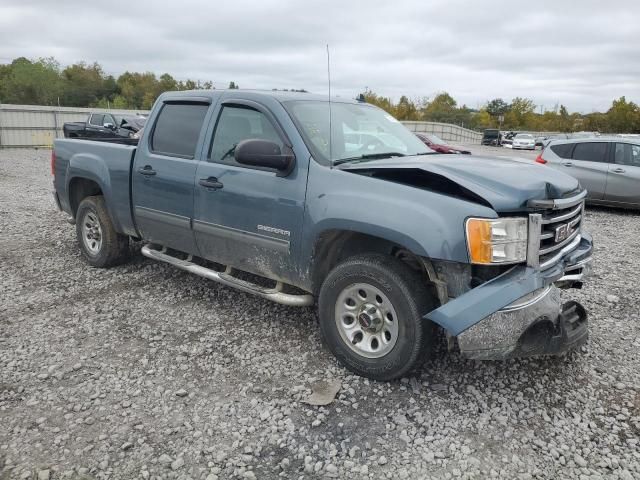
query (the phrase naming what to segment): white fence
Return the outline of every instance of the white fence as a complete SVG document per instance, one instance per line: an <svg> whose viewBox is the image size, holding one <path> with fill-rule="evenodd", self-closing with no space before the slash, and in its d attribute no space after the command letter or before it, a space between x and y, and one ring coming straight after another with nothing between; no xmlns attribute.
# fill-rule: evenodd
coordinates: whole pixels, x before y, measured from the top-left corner
<svg viewBox="0 0 640 480"><path fill-rule="evenodd" d="M481 144L482 134L483 133L461 127L457 125L444 123L419 121L403 121L402 123L410 130L414 132L421 132L434 134L446 141L454 143L469 144Z"/></svg>
<svg viewBox="0 0 640 480"><path fill-rule="evenodd" d="M0 148L13 147L50 147L55 139L64 137L62 127L65 122L79 122L86 121L89 113L98 109L20 105L0 104ZM118 110L110 110L110 112L126 114L145 113L144 111Z"/></svg>

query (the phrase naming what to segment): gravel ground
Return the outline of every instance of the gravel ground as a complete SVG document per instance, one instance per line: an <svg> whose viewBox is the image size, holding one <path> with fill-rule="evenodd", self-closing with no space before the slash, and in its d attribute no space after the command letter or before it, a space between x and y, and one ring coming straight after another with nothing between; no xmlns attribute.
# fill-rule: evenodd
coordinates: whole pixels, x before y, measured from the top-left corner
<svg viewBox="0 0 640 480"><path fill-rule="evenodd" d="M137 256L130 264L109 270L93 269L82 263L71 227L53 205L47 151L0 150L0 478L144 478L224 479L229 478L518 478L640 479L640 300L638 242L639 214L601 209L587 211L587 224L596 241L595 271L585 289L569 292L590 312L591 338L587 346L564 358L477 363L439 351L421 376L392 383L376 383L348 374L320 344L314 309L287 309ZM333 404L319 408L302 403L317 380L338 380L342 388Z"/></svg>

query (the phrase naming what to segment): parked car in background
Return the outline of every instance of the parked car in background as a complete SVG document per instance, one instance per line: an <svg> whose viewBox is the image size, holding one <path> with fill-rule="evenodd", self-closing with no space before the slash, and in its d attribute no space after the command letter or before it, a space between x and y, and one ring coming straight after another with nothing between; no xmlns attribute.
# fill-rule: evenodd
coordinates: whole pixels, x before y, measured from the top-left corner
<svg viewBox="0 0 640 480"><path fill-rule="evenodd" d="M63 124L63 130L65 138L90 138L95 139L134 138L134 134L140 130L144 125L146 121L146 117L139 115L117 114L106 112L97 112L89 114L86 122L68 122Z"/></svg>
<svg viewBox="0 0 640 480"><path fill-rule="evenodd" d="M484 129L483 136L481 141L481 145L496 146L500 146L502 138L499 129Z"/></svg>
<svg viewBox="0 0 640 480"><path fill-rule="evenodd" d="M640 208L640 140L621 138L594 138L590 139L573 139L554 141L543 150L535 161L574 176L588 191L587 202L595 204L599 204L617 207Z"/></svg>
<svg viewBox="0 0 640 480"><path fill-rule="evenodd" d="M548 136L538 136L536 137L535 138L535 146L538 147L538 146L543 147L545 142L548 138Z"/></svg>
<svg viewBox="0 0 640 480"><path fill-rule="evenodd" d="M535 150L535 140L533 135L525 133L519 133L513 137L512 148L515 149L520 149Z"/></svg>
<svg viewBox="0 0 640 480"><path fill-rule="evenodd" d="M446 141L443 140L434 134L420 132L415 134L421 141L431 149L439 153L450 154L471 154L471 151L463 147L448 145Z"/></svg>
<svg viewBox="0 0 640 480"><path fill-rule="evenodd" d="M501 145L506 148L512 148L513 138L514 138L516 134L517 133L512 131L510 132L502 132L502 138Z"/></svg>

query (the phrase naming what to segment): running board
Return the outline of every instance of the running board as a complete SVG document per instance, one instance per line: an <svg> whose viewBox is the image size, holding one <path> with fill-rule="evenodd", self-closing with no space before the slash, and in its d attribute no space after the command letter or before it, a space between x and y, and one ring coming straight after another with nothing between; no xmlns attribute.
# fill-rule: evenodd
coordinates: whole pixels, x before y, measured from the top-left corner
<svg viewBox="0 0 640 480"><path fill-rule="evenodd" d="M274 288L263 287L259 285L233 277L231 274L232 269L227 266L225 271L221 272L207 268L192 262L191 254L187 259L182 260L168 254L166 248L159 250L153 248L149 245L144 245L141 250L143 255L149 258L167 263L186 271L237 289L249 293L253 294L280 304L291 306L309 306L313 304L313 296L310 294L287 294L282 291L283 283L278 281Z"/></svg>

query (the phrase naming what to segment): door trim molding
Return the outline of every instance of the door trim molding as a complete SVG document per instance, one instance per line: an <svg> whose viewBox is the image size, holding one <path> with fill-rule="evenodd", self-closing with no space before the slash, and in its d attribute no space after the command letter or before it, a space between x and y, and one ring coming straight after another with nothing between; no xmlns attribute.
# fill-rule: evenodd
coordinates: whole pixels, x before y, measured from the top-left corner
<svg viewBox="0 0 640 480"><path fill-rule="evenodd" d="M156 221L168 224L172 226L184 228L188 230L191 229L191 218L167 212L139 206L135 206L134 210L137 217L141 217L149 220Z"/></svg>
<svg viewBox="0 0 640 480"><path fill-rule="evenodd" d="M278 252L290 254L290 241L263 235L247 231L194 219L193 222L193 230L196 232L214 236L225 239L233 240L253 244L257 244L258 246L278 251Z"/></svg>

